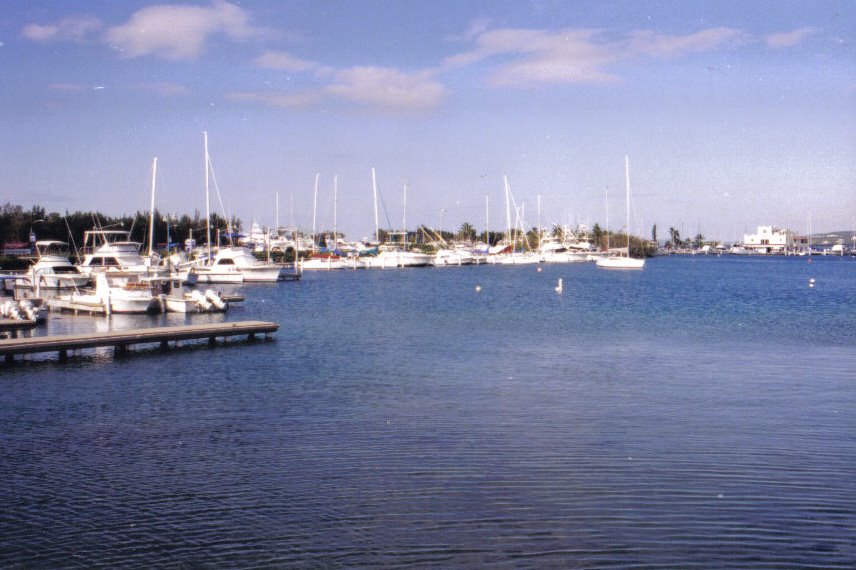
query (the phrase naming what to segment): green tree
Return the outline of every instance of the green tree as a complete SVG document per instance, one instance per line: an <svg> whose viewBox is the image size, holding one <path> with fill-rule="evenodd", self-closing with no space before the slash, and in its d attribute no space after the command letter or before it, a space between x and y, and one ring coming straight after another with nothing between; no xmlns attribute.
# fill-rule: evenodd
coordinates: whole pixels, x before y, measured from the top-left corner
<svg viewBox="0 0 856 570"><path fill-rule="evenodd" d="M468 222L464 222L461 226L459 230L460 238L461 240L470 242L475 240L476 236L476 231L474 227Z"/></svg>
<svg viewBox="0 0 856 570"><path fill-rule="evenodd" d="M591 235L592 241L597 248L602 248L602 243L604 240L605 232L596 222L592 229Z"/></svg>
<svg viewBox="0 0 856 570"><path fill-rule="evenodd" d="M652 240L656 245L657 241L657 226L655 223L652 227L652 233L651 231Z"/></svg>
<svg viewBox="0 0 856 570"><path fill-rule="evenodd" d="M682 243L679 230L671 226L669 230L670 238L670 244L674 247L681 247Z"/></svg>

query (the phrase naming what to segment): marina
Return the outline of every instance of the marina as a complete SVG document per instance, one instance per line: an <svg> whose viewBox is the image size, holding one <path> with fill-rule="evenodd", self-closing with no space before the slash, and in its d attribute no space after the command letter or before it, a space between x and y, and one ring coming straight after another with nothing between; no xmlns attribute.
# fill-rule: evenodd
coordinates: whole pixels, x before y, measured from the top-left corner
<svg viewBox="0 0 856 570"><path fill-rule="evenodd" d="M572 570L856 569L856 123L853 118L856 3L651 1L330 2L206 0L85 2L31 0L3 4L0 244L0 569L407 569Z"/></svg>

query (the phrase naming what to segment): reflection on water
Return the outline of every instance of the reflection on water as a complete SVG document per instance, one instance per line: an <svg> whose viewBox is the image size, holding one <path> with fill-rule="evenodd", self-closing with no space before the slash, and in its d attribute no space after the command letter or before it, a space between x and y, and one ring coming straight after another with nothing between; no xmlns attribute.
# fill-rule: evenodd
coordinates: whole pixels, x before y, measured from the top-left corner
<svg viewBox="0 0 856 570"><path fill-rule="evenodd" d="M852 371L856 369L856 319L853 309L854 262L829 260L670 258L651 260L642 273L610 273L589 266L487 267L324 273L293 283L245 288L246 302L224 315L192 315L186 322L262 319L281 323L275 342L138 354L116 359L110 354L3 368L0 405L1 450L0 564L5 567L148 567L155 565L236 567L341 566L651 567L676 568L813 566L851 568L856 560L856 421ZM185 323L183 315L103 318L63 316L50 322L54 333ZM552 291L558 277L565 281L562 296Z"/></svg>

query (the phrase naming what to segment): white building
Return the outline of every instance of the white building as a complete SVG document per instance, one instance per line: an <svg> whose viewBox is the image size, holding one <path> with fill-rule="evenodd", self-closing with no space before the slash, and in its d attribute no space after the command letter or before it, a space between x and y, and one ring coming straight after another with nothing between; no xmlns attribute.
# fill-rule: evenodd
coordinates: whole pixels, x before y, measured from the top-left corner
<svg viewBox="0 0 856 570"><path fill-rule="evenodd" d="M794 233L790 230L778 228L771 226L758 226L756 234L744 234L743 247L752 253L765 254L782 254L794 250L795 240Z"/></svg>

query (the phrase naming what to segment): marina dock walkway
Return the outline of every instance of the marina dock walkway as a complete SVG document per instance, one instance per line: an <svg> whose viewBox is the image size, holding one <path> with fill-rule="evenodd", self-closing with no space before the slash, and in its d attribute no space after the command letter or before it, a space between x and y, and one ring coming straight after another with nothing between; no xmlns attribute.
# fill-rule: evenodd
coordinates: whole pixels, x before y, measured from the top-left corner
<svg viewBox="0 0 856 570"><path fill-rule="evenodd" d="M163 349L168 348L168 343L199 339L208 339L209 345L214 345L218 337L225 339L229 337L245 335L252 341L258 335L263 335L267 338L280 327L277 323L260 321L238 321L213 324L145 328L132 330L81 334L30 337L0 340L0 356L4 356L7 363L13 362L15 355L21 355L50 352L57 352L61 361L68 357L68 352L81 349L103 347L114 347L117 353L125 353L130 345L159 343Z"/></svg>

